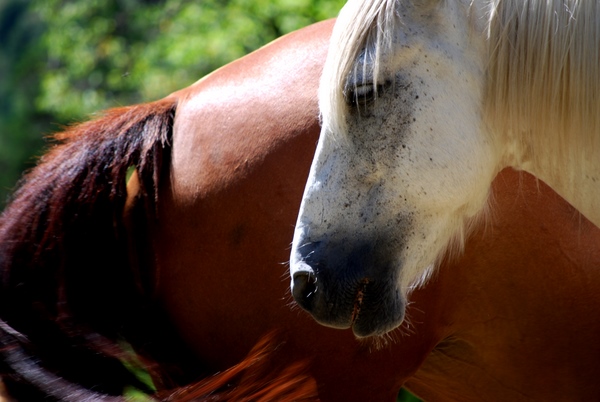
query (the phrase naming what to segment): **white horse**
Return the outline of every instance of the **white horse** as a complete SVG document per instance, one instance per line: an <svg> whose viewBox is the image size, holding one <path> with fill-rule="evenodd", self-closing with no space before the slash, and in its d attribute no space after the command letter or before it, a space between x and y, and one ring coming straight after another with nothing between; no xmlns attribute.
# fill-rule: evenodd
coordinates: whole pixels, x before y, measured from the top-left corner
<svg viewBox="0 0 600 402"><path fill-rule="evenodd" d="M352 329L357 336L381 335L402 323L408 293L431 276L437 263L450 250L459 251L467 232L488 208L490 184L498 172L506 166L527 170L550 185L595 224L600 225L599 193L600 89L600 0L350 0L338 17L321 83L320 98L323 128L297 222L291 259L292 291L296 301L323 325Z"/></svg>

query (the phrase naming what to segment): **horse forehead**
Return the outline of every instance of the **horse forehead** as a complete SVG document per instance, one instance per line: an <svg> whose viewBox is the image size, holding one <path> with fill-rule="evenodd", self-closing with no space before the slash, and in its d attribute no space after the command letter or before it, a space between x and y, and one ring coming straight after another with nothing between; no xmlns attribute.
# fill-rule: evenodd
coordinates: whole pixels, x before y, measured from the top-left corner
<svg viewBox="0 0 600 402"><path fill-rule="evenodd" d="M402 16L400 12L395 23L391 42L386 45L378 40L367 40L363 48L353 62L353 67L349 73L346 86L371 80L376 76L379 85L386 79L393 79L392 74L399 72L413 71L418 76L435 70L440 81L444 81L449 63L470 64L479 66L485 55L486 31L490 5L486 2L478 2L470 0L441 1L432 11L414 16L414 13ZM423 81L415 80L414 85L426 85ZM372 29L381 29L375 25Z"/></svg>

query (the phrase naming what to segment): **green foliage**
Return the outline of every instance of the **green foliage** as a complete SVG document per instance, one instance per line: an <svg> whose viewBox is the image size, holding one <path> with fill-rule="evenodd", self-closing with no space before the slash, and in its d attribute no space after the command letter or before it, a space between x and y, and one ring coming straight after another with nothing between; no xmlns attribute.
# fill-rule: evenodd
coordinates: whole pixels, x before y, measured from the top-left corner
<svg viewBox="0 0 600 402"><path fill-rule="evenodd" d="M112 107L154 100L189 85L213 70L259 47L284 34L314 22L335 16L343 4L343 0L56 0L0 0L0 115L0 208L23 170L32 165L32 155L40 155L44 137L64 124L87 119L91 113Z"/></svg>
<svg viewBox="0 0 600 402"><path fill-rule="evenodd" d="M413 395L408 391L403 388L399 393L396 402L421 402L421 399Z"/></svg>
<svg viewBox="0 0 600 402"><path fill-rule="evenodd" d="M35 15L28 12L29 2L25 0L0 1L0 210L8 190L12 188L23 170L32 165L32 153L37 151L43 143L42 134L48 126L48 116L38 111L32 106L33 100L39 91L39 73L44 61L39 43L44 27L42 21Z"/></svg>
<svg viewBox="0 0 600 402"><path fill-rule="evenodd" d="M281 35L314 22L334 15L341 5L342 1L318 2L314 0L278 0L274 1L256 0L209 0L199 1L168 0L159 2L134 0L92 0L86 1L34 0L34 9L48 25L48 30L44 36L44 45L48 51L48 69L43 75L42 90L37 103L39 108L57 115L63 120L83 117L91 112L120 104L129 104L158 98L189 84L218 67L244 55Z"/></svg>

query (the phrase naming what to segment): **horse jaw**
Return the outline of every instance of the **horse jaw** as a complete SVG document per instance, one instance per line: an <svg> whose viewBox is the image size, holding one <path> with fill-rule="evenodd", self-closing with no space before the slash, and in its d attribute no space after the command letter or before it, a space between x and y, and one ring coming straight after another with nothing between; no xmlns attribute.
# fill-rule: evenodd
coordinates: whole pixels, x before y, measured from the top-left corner
<svg viewBox="0 0 600 402"><path fill-rule="evenodd" d="M303 199L294 237L291 261L292 291L297 302L322 324L343 328L352 327L357 336L379 335L401 325L408 295L413 288L427 279L438 261L453 244L461 245L464 234L486 205L490 184L498 170L500 156L495 154L493 140L488 134L482 121L481 110L484 76L484 39L473 32L468 22L471 17L465 6L445 3L430 10L430 15L396 24L398 28L394 36L394 49L385 53L379 68L363 58L358 74L350 75L344 89L320 88L324 126ZM348 99L353 89L363 88L366 84L377 88L376 100L361 103L361 99ZM334 69L330 52L321 86L334 85L328 82L326 75ZM337 117L326 114L328 110L343 110L343 122L331 122ZM336 47L334 38L331 52L346 51ZM378 76L379 82L369 82L369 77ZM322 95L338 93L329 100ZM339 102L331 108L327 102Z"/></svg>

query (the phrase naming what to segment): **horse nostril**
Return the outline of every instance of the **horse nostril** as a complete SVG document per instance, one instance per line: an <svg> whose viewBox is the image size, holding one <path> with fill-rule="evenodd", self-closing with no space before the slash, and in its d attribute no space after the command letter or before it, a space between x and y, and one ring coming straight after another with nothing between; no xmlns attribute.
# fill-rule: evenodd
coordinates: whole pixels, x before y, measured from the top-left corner
<svg viewBox="0 0 600 402"><path fill-rule="evenodd" d="M300 271L293 274L293 297L300 306L310 311L312 300L318 289L316 276L311 271Z"/></svg>

